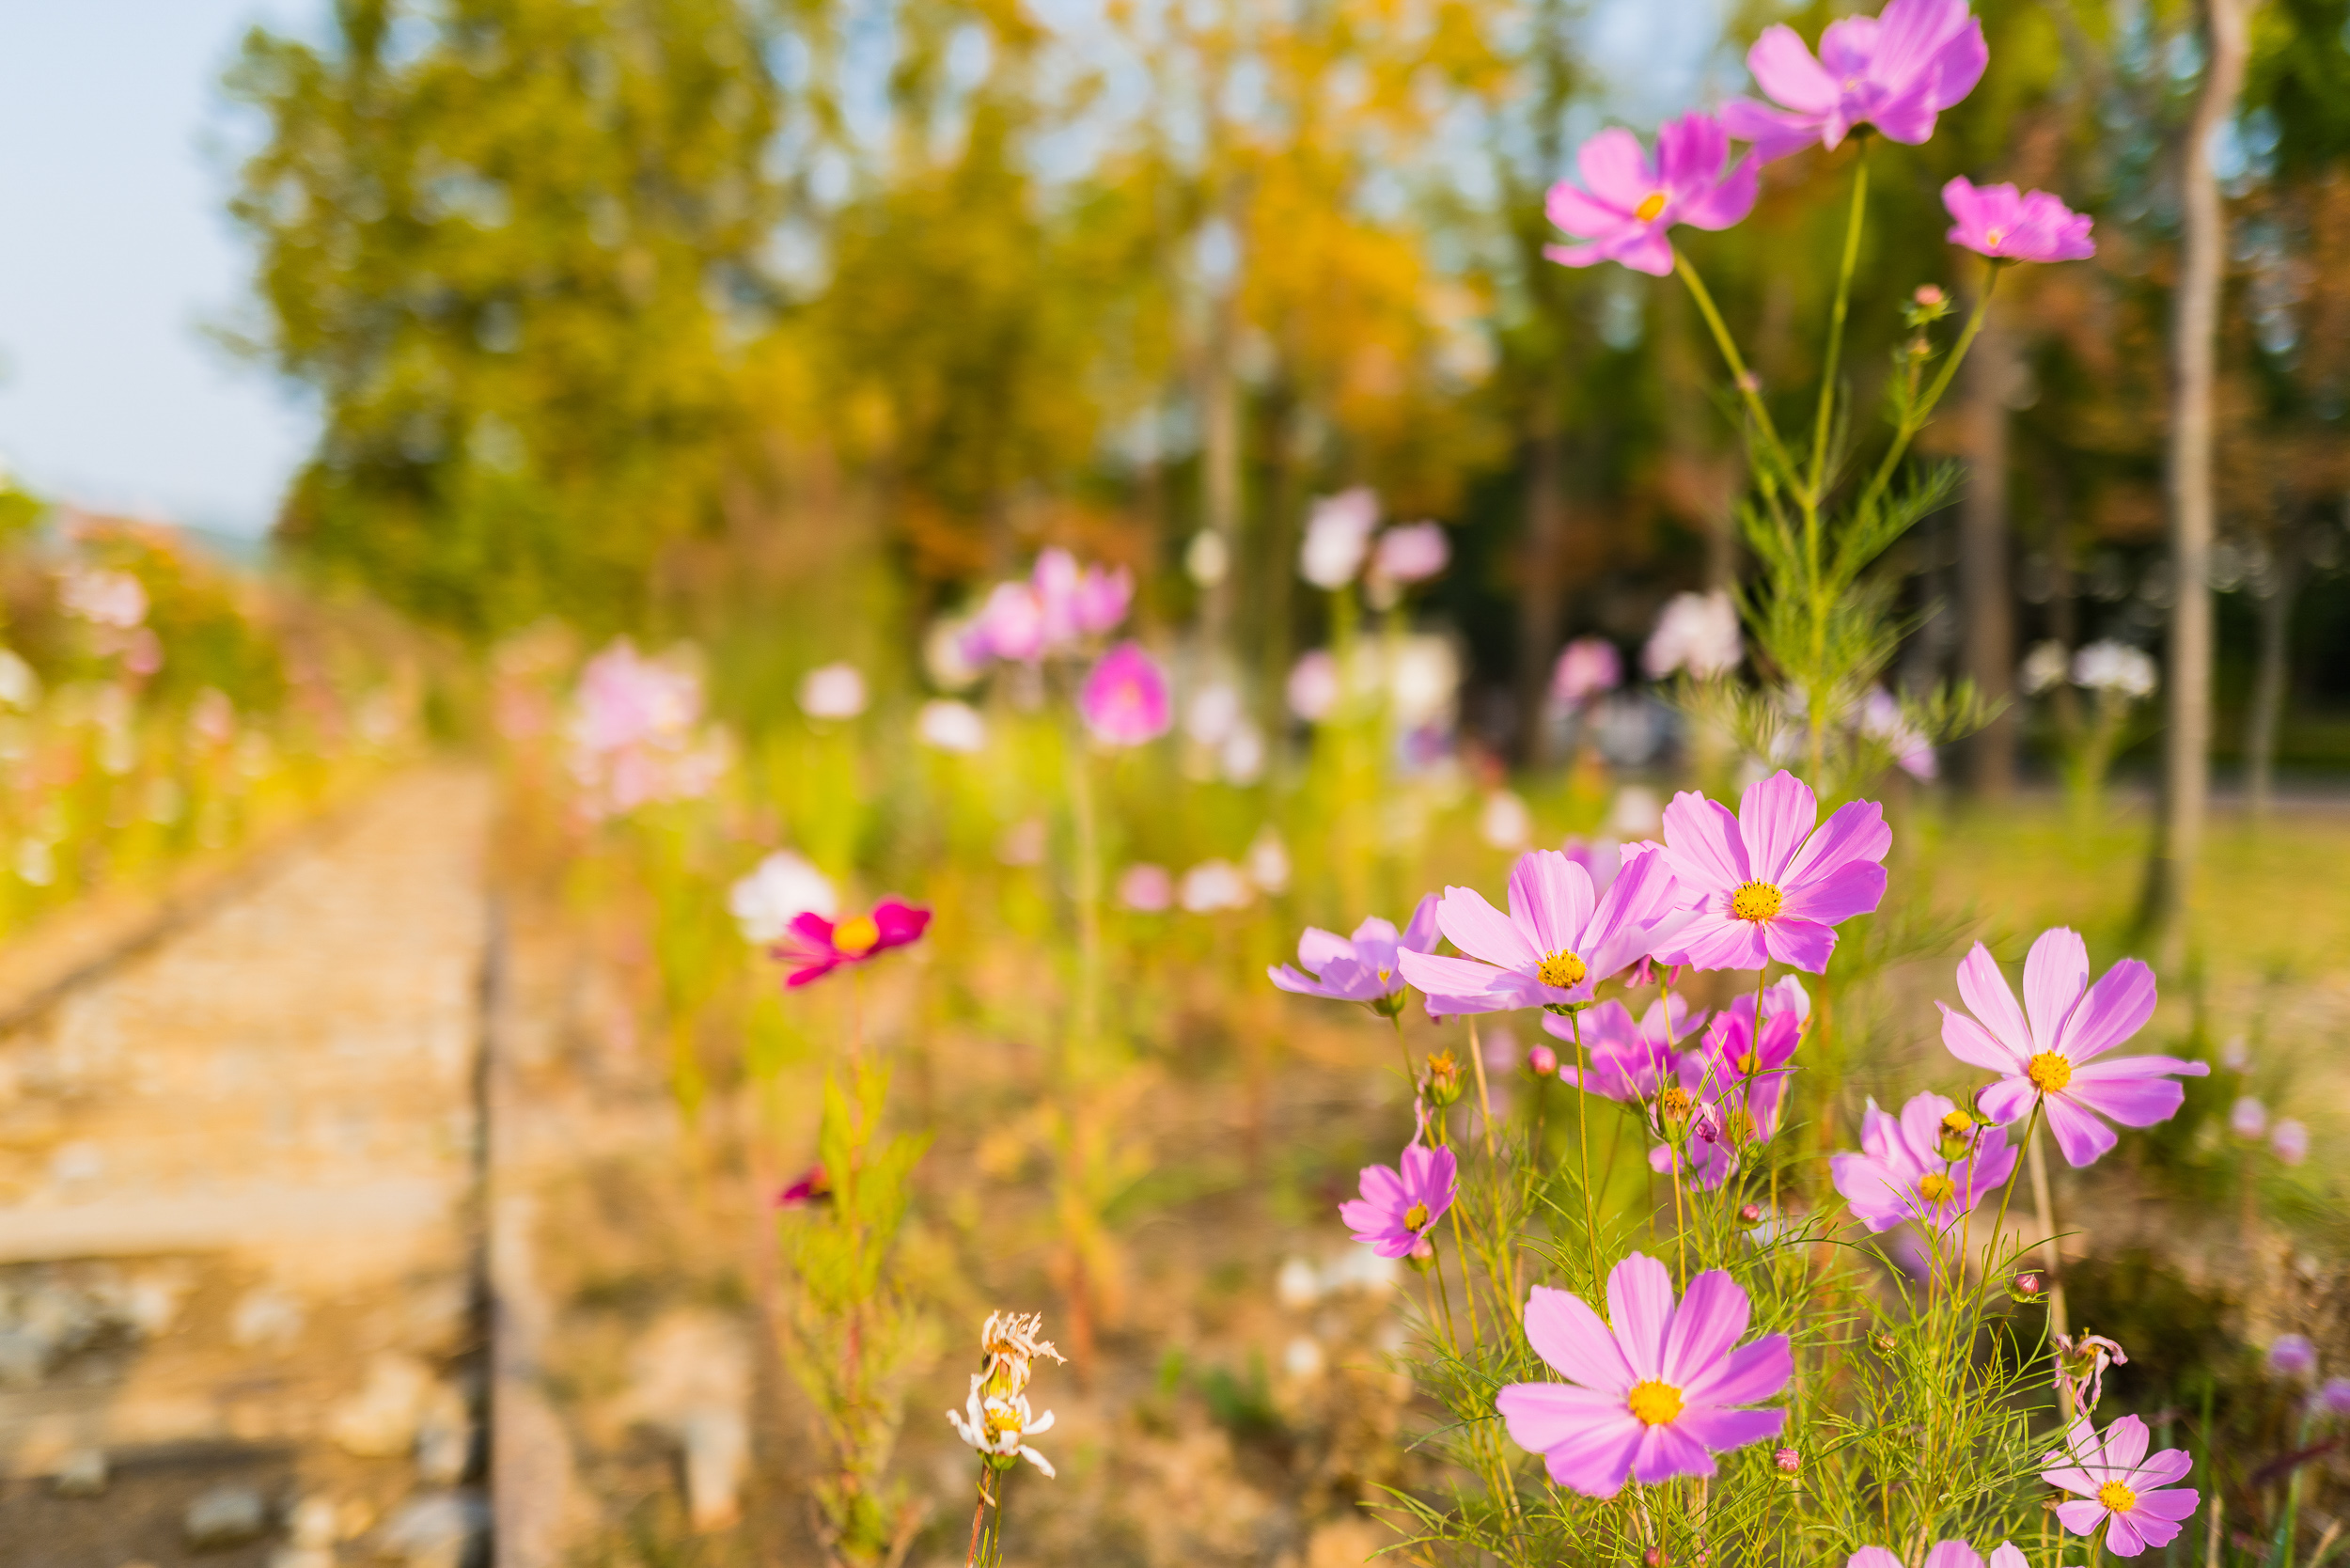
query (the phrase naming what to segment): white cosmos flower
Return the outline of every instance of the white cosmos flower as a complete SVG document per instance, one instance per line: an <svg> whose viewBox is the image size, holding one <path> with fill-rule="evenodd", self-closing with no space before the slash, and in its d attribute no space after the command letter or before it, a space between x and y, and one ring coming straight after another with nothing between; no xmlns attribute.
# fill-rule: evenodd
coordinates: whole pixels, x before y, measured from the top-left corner
<svg viewBox="0 0 2350 1568"><path fill-rule="evenodd" d="M964 1412L948 1411L945 1414L960 1438L981 1454L994 1459L1026 1458L1048 1477L1057 1475L1053 1466L1042 1453L1026 1443L1026 1438L1050 1429L1055 1418L1050 1411L1035 1417L1025 1394L983 1396L984 1376L972 1374L970 1389Z"/></svg>
<svg viewBox="0 0 2350 1568"><path fill-rule="evenodd" d="M838 894L829 879L808 860L790 851L778 851L765 857L752 872L733 884L728 904L747 942L762 947L782 939L796 916L811 912L830 919L838 911Z"/></svg>

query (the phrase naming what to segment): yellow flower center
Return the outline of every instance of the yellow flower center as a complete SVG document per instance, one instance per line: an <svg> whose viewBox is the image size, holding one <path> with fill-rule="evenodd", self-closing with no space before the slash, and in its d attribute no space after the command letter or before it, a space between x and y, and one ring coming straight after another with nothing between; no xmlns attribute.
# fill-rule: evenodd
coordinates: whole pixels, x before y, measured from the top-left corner
<svg viewBox="0 0 2350 1568"><path fill-rule="evenodd" d="M1918 1185L1919 1194L1927 1202L1937 1204L1948 1200L1954 1196L1956 1189L1953 1180L1946 1173L1931 1172L1920 1176Z"/></svg>
<svg viewBox="0 0 2350 1568"><path fill-rule="evenodd" d="M1972 1118L1964 1111L1954 1110L1943 1118L1940 1124L1946 1133L1954 1137L1963 1137L1970 1133L1975 1123Z"/></svg>
<svg viewBox="0 0 2350 1568"><path fill-rule="evenodd" d="M1666 206L1668 198L1664 191L1654 191L1645 197L1635 211L1635 215L1641 223L1654 220Z"/></svg>
<svg viewBox="0 0 2350 1568"><path fill-rule="evenodd" d="M860 915L839 922L833 930L833 945L838 951L854 956L863 954L872 949L881 939L877 922L869 915Z"/></svg>
<svg viewBox="0 0 2350 1568"><path fill-rule="evenodd" d="M1734 1063L1743 1076L1753 1076L1759 1068L1759 1058L1754 1049L1750 1048L1737 1058Z"/></svg>
<svg viewBox="0 0 2350 1568"><path fill-rule="evenodd" d="M1426 1227L1430 1221L1430 1212L1426 1202L1416 1202L1405 1214L1403 1220L1406 1229L1417 1231Z"/></svg>
<svg viewBox="0 0 2350 1568"><path fill-rule="evenodd" d="M1776 886L1764 882L1749 881L1740 885L1733 894L1731 912L1735 918L1751 921L1759 921L1778 917L1783 905L1783 895Z"/></svg>
<svg viewBox="0 0 2350 1568"><path fill-rule="evenodd" d="M1543 985L1561 988L1570 988L1578 984L1587 977L1587 964L1573 951L1562 949L1551 953L1543 959L1538 969L1538 979Z"/></svg>
<svg viewBox="0 0 2350 1568"><path fill-rule="evenodd" d="M2027 1076L2034 1088L2044 1093L2057 1092L2066 1088L2072 1078L2072 1069L2067 1058L2053 1052L2041 1052L2031 1057L2028 1062Z"/></svg>
<svg viewBox="0 0 2350 1568"><path fill-rule="evenodd" d="M2000 244L2004 237L2004 230L1998 227L1991 227L1985 231L1985 242L1988 246L1996 247Z"/></svg>
<svg viewBox="0 0 2350 1568"><path fill-rule="evenodd" d="M1676 1120L1686 1116L1691 1108L1692 1101L1688 1091L1677 1086L1665 1088L1659 1097L1659 1107L1663 1116L1669 1120Z"/></svg>
<svg viewBox="0 0 2350 1568"><path fill-rule="evenodd" d="M1657 1426L1673 1420L1684 1407L1681 1390L1660 1381L1651 1380L1639 1383L1630 1389L1627 1398L1628 1408L1637 1419L1648 1426Z"/></svg>
<svg viewBox="0 0 2350 1568"><path fill-rule="evenodd" d="M2130 1487L2119 1482L2107 1482L2100 1486L2096 1495L2097 1501L2111 1512L2118 1513L2125 1513L2133 1510L2138 1497Z"/></svg>

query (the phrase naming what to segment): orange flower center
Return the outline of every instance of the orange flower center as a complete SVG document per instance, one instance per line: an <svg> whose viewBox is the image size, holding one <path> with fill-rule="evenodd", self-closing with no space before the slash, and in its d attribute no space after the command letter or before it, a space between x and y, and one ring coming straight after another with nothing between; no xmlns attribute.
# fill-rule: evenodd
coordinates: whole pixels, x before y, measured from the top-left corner
<svg viewBox="0 0 2350 1568"><path fill-rule="evenodd" d="M1731 912L1735 918L1751 921L1760 921L1778 917L1783 906L1783 896L1779 888L1771 884L1756 881L1749 881L1740 885L1733 894Z"/></svg>
<svg viewBox="0 0 2350 1568"><path fill-rule="evenodd" d="M2034 1088L2044 1093L2057 1092L2066 1088L2072 1078L2072 1069L2067 1058L2053 1052L2041 1052L2031 1057L2028 1062L2027 1076Z"/></svg>
<svg viewBox="0 0 2350 1568"><path fill-rule="evenodd" d="M1692 1105L1692 1098L1686 1090L1677 1086L1666 1088L1659 1096L1659 1107L1663 1116L1670 1121L1687 1116Z"/></svg>
<svg viewBox="0 0 2350 1568"><path fill-rule="evenodd" d="M1570 988L1580 983L1587 977L1588 969L1584 961L1573 951L1562 949L1549 954L1543 959L1538 968L1538 979L1543 985L1560 988Z"/></svg>
<svg viewBox="0 0 2350 1568"><path fill-rule="evenodd" d="M1918 1185L1919 1194L1927 1202L1936 1204L1946 1201L1954 1196L1956 1189L1955 1184L1947 1173L1931 1172L1920 1176Z"/></svg>
<svg viewBox="0 0 2350 1568"><path fill-rule="evenodd" d="M1987 245L1997 247L2002 243L2004 236L2004 230L1998 227L1991 227L1985 231L1985 241Z"/></svg>
<svg viewBox="0 0 2350 1568"><path fill-rule="evenodd" d="M1665 192L1655 191L1645 196L1634 212L1640 222L1653 222L1663 210L1668 200Z"/></svg>
<svg viewBox="0 0 2350 1568"><path fill-rule="evenodd" d="M1655 1426L1670 1422L1680 1414L1684 1404L1681 1390L1660 1381L1649 1380L1637 1384L1628 1391L1627 1404L1631 1413L1645 1425Z"/></svg>
<svg viewBox="0 0 2350 1568"><path fill-rule="evenodd" d="M2100 1486L2096 1495L2097 1501L2111 1512L2118 1513L2125 1513L2133 1510L2138 1497L2130 1487L2119 1482L2107 1482Z"/></svg>
<svg viewBox="0 0 2350 1568"><path fill-rule="evenodd" d="M1405 1214L1403 1220L1406 1229L1415 1231L1422 1231L1430 1222L1431 1215L1428 1205L1424 1202L1416 1202Z"/></svg>
<svg viewBox="0 0 2350 1568"><path fill-rule="evenodd" d="M833 930L833 943L835 949L849 956L860 956L870 951L879 943L881 935L877 923L870 915L860 915L841 921Z"/></svg>

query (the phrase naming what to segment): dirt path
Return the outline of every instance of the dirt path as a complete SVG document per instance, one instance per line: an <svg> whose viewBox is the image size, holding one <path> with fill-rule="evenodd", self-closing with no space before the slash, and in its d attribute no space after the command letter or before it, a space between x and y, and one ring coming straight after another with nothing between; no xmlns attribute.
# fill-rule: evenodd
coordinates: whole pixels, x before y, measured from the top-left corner
<svg viewBox="0 0 2350 1568"><path fill-rule="evenodd" d="M475 773L430 770L399 779L254 882L139 955L99 973L0 1045L0 1568L103 1568L180 1562L206 1537L212 1564L314 1568L377 1553L453 1564L484 1508L476 1494L481 1377L479 1060L488 903L481 867L491 787Z"/></svg>

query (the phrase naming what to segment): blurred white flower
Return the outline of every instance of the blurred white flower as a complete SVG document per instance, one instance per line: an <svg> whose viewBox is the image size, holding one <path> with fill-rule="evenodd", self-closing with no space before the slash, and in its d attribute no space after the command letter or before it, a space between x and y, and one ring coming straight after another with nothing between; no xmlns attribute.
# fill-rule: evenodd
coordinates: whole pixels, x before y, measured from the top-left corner
<svg viewBox="0 0 2350 1568"><path fill-rule="evenodd" d="M1309 723L1320 723L1335 710L1340 695L1340 673L1336 656L1326 650L1315 650L1303 654L1294 664L1286 681L1286 699L1294 715Z"/></svg>
<svg viewBox="0 0 2350 1568"><path fill-rule="evenodd" d="M1336 590L1353 580L1363 565L1372 530L1378 523L1379 506L1375 493L1366 487L1355 487L1334 496L1320 497L1312 505L1300 552L1299 572L1308 582L1327 590Z"/></svg>
<svg viewBox="0 0 2350 1568"><path fill-rule="evenodd" d="M1269 823L1261 828L1244 855L1244 869L1249 880L1266 894L1278 896L1288 888L1292 870L1289 855L1279 836Z"/></svg>
<svg viewBox="0 0 2350 1568"><path fill-rule="evenodd" d="M983 676L982 662L973 656L972 641L975 633L972 621L942 618L933 620L924 634L921 652L924 668L932 684L948 693L967 690Z"/></svg>
<svg viewBox="0 0 2350 1568"><path fill-rule="evenodd" d="M824 720L842 721L855 718L865 711L868 701L867 684L859 669L846 663L833 663L812 669L803 677L797 692L798 705L808 717Z"/></svg>
<svg viewBox="0 0 2350 1568"><path fill-rule="evenodd" d="M1229 682L1216 681L1205 685L1193 694L1184 710L1183 726L1186 737L1200 746L1211 749L1220 746L1243 717L1243 703L1239 689Z"/></svg>
<svg viewBox="0 0 2350 1568"><path fill-rule="evenodd" d="M20 880L33 886L48 886L55 879L55 859L50 844L39 838L26 838L19 843L14 868Z"/></svg>
<svg viewBox="0 0 2350 1568"><path fill-rule="evenodd" d="M126 631L144 622L149 607L148 594L139 579L132 573L85 566L69 568L60 578L59 602L69 613L98 625Z"/></svg>
<svg viewBox="0 0 2350 1568"><path fill-rule="evenodd" d="M1430 724L1448 724L1454 713L1461 675L1458 653L1449 638L1432 635L1415 635L1402 638L1387 669L1388 698L1396 726L1406 731Z"/></svg>
<svg viewBox="0 0 2350 1568"><path fill-rule="evenodd" d="M1130 910L1142 913L1161 913L1169 908L1174 897L1173 879L1166 868L1152 863L1137 863L1128 866L1117 880L1116 896L1120 904Z"/></svg>
<svg viewBox="0 0 2350 1568"><path fill-rule="evenodd" d="M1225 782L1241 787L1252 785L1261 776L1266 758L1266 745L1262 733L1253 722L1244 719L1227 736L1219 753L1218 766Z"/></svg>
<svg viewBox="0 0 2350 1568"><path fill-rule="evenodd" d="M1606 828L1620 839L1637 839L1653 836L1661 831L1662 806L1653 791L1644 786L1634 784L1620 789L1611 806Z"/></svg>
<svg viewBox="0 0 2350 1568"><path fill-rule="evenodd" d="M1042 818L1030 818L1012 824L1005 830L997 845L997 858L1003 865L1016 867L1034 866L1043 862L1047 845L1047 827Z"/></svg>
<svg viewBox="0 0 2350 1568"><path fill-rule="evenodd" d="M1211 529L1203 529L1193 536L1184 552L1184 569L1194 582L1202 587L1212 587L1224 579L1230 570L1230 548L1221 535Z"/></svg>
<svg viewBox="0 0 2350 1568"><path fill-rule="evenodd" d="M1512 852L1524 849L1531 838L1532 824L1530 813L1523 799L1511 791L1501 790L1488 794L1483 803L1479 828L1480 836L1487 844L1496 849Z"/></svg>
<svg viewBox="0 0 2350 1568"><path fill-rule="evenodd" d="M1677 594L1668 603L1642 654L1642 666L1652 679L1661 679L1682 668L1701 679L1728 672L1738 665L1744 654L1736 608L1727 591L1716 590L1704 594L1686 592Z"/></svg>
<svg viewBox="0 0 2350 1568"><path fill-rule="evenodd" d="M1283 1307L1296 1311L1313 1306L1321 1297L1321 1284L1313 1265L1303 1258L1292 1256L1285 1261L1277 1273L1275 1290L1276 1297Z"/></svg>
<svg viewBox="0 0 2350 1568"><path fill-rule="evenodd" d="M1197 864L1184 872L1178 890L1178 902L1186 912L1200 915L1243 908L1252 901L1253 889L1239 869L1227 859L1212 858Z"/></svg>
<svg viewBox="0 0 2350 1568"><path fill-rule="evenodd" d="M2019 685L2029 695L2040 695L2051 689L2065 679L2069 659L2068 652L2060 641L2051 639L2040 642L2029 650L2019 669Z"/></svg>
<svg viewBox="0 0 2350 1568"><path fill-rule="evenodd" d="M974 754L983 749L986 743L986 724L981 714L968 703L953 699L934 699L925 702L917 713L916 730L918 741L936 749L960 754Z"/></svg>
<svg viewBox="0 0 2350 1568"><path fill-rule="evenodd" d="M2232 1108L2230 1118L2231 1130L2237 1137L2249 1141L2258 1141L2264 1137L2268 1129L2267 1107L2256 1097L2247 1095L2238 1098Z"/></svg>
<svg viewBox="0 0 2350 1568"><path fill-rule="evenodd" d="M0 646L0 704L19 710L29 709L39 700L41 683L30 665L11 650Z"/></svg>
<svg viewBox="0 0 2350 1568"><path fill-rule="evenodd" d="M1308 1335L1300 1335L1292 1338L1284 1351L1283 1369L1288 1377L1300 1381L1307 1381L1320 1375L1326 1364L1326 1357L1319 1341Z"/></svg>
<svg viewBox="0 0 2350 1568"><path fill-rule="evenodd" d="M838 908L837 888L815 865L797 854L787 850L770 854L749 873L731 886L728 906L746 942L763 947L781 940L795 917L811 912L828 919L835 916Z"/></svg>
<svg viewBox="0 0 2350 1568"><path fill-rule="evenodd" d="M2073 657L2072 681L2084 689L2112 693L2134 699L2151 696L2157 683L2157 666L2143 651L2106 638L2080 649Z"/></svg>

